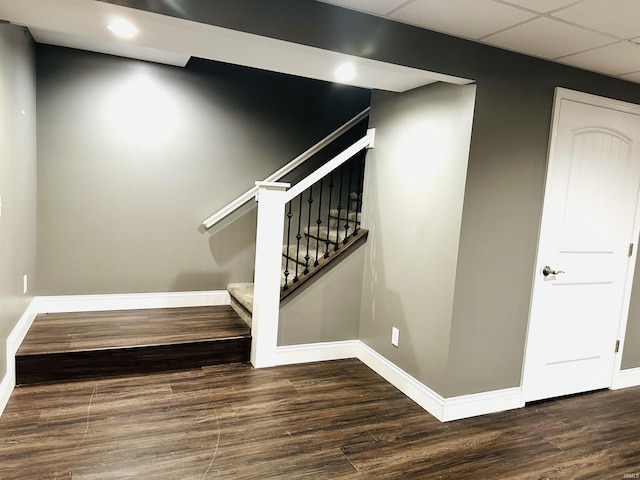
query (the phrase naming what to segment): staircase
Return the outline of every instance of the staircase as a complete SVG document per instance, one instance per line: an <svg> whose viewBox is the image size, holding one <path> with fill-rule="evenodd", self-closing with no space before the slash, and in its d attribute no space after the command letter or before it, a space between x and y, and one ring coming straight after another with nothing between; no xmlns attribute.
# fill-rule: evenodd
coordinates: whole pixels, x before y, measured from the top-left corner
<svg viewBox="0 0 640 480"><path fill-rule="evenodd" d="M172 308L116 311L42 314L37 315L16 355L16 385L24 385L180 370L225 363L248 362L251 344L250 327L228 306L206 307Z"/></svg>
<svg viewBox="0 0 640 480"><path fill-rule="evenodd" d="M284 244L282 248L282 265L280 287L281 285L280 301L287 297L330 263L346 255L367 239L368 231L360 228L361 206L361 195L355 191L349 195L350 209L332 208L327 212L328 226L308 226L303 229L304 240L300 239L292 244ZM253 309L254 284L249 282L228 284L227 289L231 298L231 307L250 325Z"/></svg>

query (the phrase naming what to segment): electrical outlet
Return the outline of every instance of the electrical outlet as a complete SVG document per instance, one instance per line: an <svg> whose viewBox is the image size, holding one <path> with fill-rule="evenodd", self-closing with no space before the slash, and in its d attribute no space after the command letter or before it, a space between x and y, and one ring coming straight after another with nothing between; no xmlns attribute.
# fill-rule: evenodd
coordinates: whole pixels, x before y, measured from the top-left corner
<svg viewBox="0 0 640 480"><path fill-rule="evenodd" d="M392 327L391 343L396 347L400 346L399 345L399 329L395 327Z"/></svg>
<svg viewBox="0 0 640 480"><path fill-rule="evenodd" d="M0 193L0 218L2 215L2 197Z"/></svg>
<svg viewBox="0 0 640 480"><path fill-rule="evenodd" d="M24 274L23 277L23 294L27 294L28 290L28 278L27 274Z"/></svg>

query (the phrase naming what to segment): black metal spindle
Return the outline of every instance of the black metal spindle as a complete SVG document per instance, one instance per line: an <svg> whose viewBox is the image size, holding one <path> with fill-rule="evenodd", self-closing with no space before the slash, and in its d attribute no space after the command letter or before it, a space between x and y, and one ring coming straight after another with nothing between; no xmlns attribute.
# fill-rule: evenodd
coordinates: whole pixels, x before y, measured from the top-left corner
<svg viewBox="0 0 640 480"><path fill-rule="evenodd" d="M319 186L320 191L318 199L318 216L316 221L317 229L317 233L319 234L321 223L322 225L321 214L322 201L323 185L323 179L320 179ZM319 262L318 260L319 254L320 245L319 236L316 242L314 266L318 266Z"/></svg>
<svg viewBox="0 0 640 480"><path fill-rule="evenodd" d="M287 215L288 219L287 232L287 239L285 261L284 280L284 284L281 290L286 290L289 288L288 283L288 277L290 273L289 270L289 257L290 243L291 223L291 219L293 215L292 210L292 201L290 201L288 210Z"/></svg>
<svg viewBox="0 0 640 480"><path fill-rule="evenodd" d="M361 160L360 163L359 182L356 194L356 223L354 229L354 235L357 235L360 229L360 221L362 205L362 198L364 182L365 160L365 156L364 154L360 156Z"/></svg>
<svg viewBox="0 0 640 480"><path fill-rule="evenodd" d="M352 187L354 165L352 160L349 165L349 176L347 194L347 204L345 224L344 226L345 232L345 236L342 243L346 244L348 241L348 237L350 226L351 195Z"/></svg>
<svg viewBox="0 0 640 480"><path fill-rule="evenodd" d="M326 249L324 255L325 259L329 257L329 250L330 240L329 236L331 220L331 207L332 195L333 189L335 185L333 180L334 176L333 170L330 175L328 206L329 206L327 216L326 241L325 239ZM318 231L318 241L320 238L320 231Z"/></svg>
<svg viewBox="0 0 640 480"><path fill-rule="evenodd" d="M334 247L334 251L340 250L339 249L340 240L339 242L340 224L341 212L343 208L342 205L342 200L344 177L344 168L342 167L340 171L340 183L338 199L339 199L339 203L337 207L337 211L338 223L336 229L336 242Z"/></svg>
<svg viewBox="0 0 640 480"><path fill-rule="evenodd" d="M309 263L310 257L309 252L310 232L311 234L310 228L312 212L313 196L313 184L309 189L308 208L307 228L306 231L307 232L306 239L306 245L305 264L305 268L303 272L304 276L309 273Z"/></svg>
<svg viewBox="0 0 640 480"><path fill-rule="evenodd" d="M300 241L302 237L301 232L301 226L302 218L301 220L302 208L303 196L302 192L299 196L298 224L296 239L297 241L295 263L295 275L293 281L295 283L299 281L298 270L299 272L299 265L300 245Z"/></svg>

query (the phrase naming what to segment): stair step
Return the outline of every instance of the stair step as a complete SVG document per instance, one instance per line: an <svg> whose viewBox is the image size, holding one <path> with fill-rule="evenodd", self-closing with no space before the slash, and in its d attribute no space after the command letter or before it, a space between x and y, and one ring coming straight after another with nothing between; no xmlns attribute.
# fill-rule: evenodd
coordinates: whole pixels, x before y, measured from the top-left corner
<svg viewBox="0 0 640 480"><path fill-rule="evenodd" d="M324 226L317 227L305 228L303 232L314 240L319 242L321 246L326 244L328 240L328 242L334 245L339 242L342 242L346 237L344 229L337 230L334 228L328 228ZM352 234L352 229L349 229L348 235Z"/></svg>
<svg viewBox="0 0 640 480"><path fill-rule="evenodd" d="M242 283L231 283L227 285L227 289L231 297L245 309L249 312L253 312L254 283L250 282L246 282Z"/></svg>
<svg viewBox="0 0 640 480"><path fill-rule="evenodd" d="M117 311L42 314L37 316L16 355L16 383L20 385L44 383L179 370L217 364L244 362L249 360L251 339L249 326L228 306L215 306Z"/></svg>
<svg viewBox="0 0 640 480"><path fill-rule="evenodd" d="M300 265L298 271L298 281L294 281L295 273L295 264L289 266L290 271L287 284L288 288L281 291L280 299L285 298L315 274L321 270L331 262L340 256L344 256L345 252L351 251L367 239L368 235L368 231L362 228L356 236L350 236L347 244L341 245L338 250L330 249L327 259L322 255L319 256L319 264L316 266L311 264L309 267L310 270L308 274L303 273L304 268ZM241 309L243 315L251 316L253 309L254 283L232 283L227 286L232 302L236 309ZM280 284L281 288L284 284L284 271L282 271ZM287 250L285 246L282 250Z"/></svg>
<svg viewBox="0 0 640 480"><path fill-rule="evenodd" d="M347 210L344 208L340 210L336 208L330 210L329 213L330 217L336 219L345 220L348 216L349 222L356 222L360 223L361 212L356 211L354 210L350 210L347 216Z"/></svg>
<svg viewBox="0 0 640 480"><path fill-rule="evenodd" d="M361 212L353 211L349 211L347 215L347 209L331 209L329 216L329 227L334 230L339 228L344 230L348 218L349 230L351 233L356 226L361 224L360 220Z"/></svg>
<svg viewBox="0 0 640 480"><path fill-rule="evenodd" d="M290 271L295 269L295 265L296 263L304 269L305 265L307 265L307 248L306 241L301 241L299 252L297 245L283 246L283 260L282 264L283 270L287 265L287 259L289 259L288 266ZM316 248L317 244L315 240L310 238L308 252L309 259L308 260L308 265L311 266L314 264L316 257ZM317 252L319 258L322 256L325 250L325 246L323 242Z"/></svg>

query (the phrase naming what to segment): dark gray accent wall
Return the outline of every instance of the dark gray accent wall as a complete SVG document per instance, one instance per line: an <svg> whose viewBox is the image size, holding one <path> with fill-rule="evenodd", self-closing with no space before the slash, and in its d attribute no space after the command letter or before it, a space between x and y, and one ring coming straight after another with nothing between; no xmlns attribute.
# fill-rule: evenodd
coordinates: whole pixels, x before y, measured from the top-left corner
<svg viewBox="0 0 640 480"><path fill-rule="evenodd" d="M28 306L32 298L31 292L35 277L36 191L36 147L35 59L32 39L25 29L5 23L0 23L0 190L3 211L0 217L0 381L7 371L6 339ZM29 292L23 295L23 274L28 274Z"/></svg>
<svg viewBox="0 0 640 480"><path fill-rule="evenodd" d="M640 85L486 46L310 0L222 0L211 2L194 0L181 2L178 10L172 1L109 0L113 3L141 8L289 41L476 80L477 96L464 202L451 327L449 363L440 393L447 397L520 385L523 355L542 202L554 88L558 86L640 104ZM640 318L632 308L625 347L625 368L640 367L640 356L629 352L640 346ZM637 287L632 295L635 303L639 294Z"/></svg>
<svg viewBox="0 0 640 480"><path fill-rule="evenodd" d="M228 222L204 232L199 226L205 218L253 186L368 106L370 93L365 90L195 59L185 69L50 46L37 46L38 141L38 295L181 291L225 289L228 282L251 281L253 272L256 209L246 209Z"/></svg>

